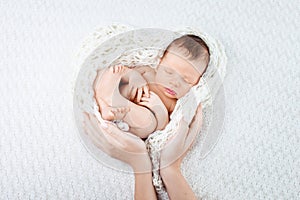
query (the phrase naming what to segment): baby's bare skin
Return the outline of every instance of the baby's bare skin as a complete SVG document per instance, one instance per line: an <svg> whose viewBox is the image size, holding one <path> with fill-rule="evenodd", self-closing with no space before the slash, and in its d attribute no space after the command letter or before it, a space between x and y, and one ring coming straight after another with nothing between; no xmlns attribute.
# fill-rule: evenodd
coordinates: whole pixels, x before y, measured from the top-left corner
<svg viewBox="0 0 300 200"><path fill-rule="evenodd" d="M113 67L108 70L103 70L103 74L98 74L97 78L94 84L95 93L95 97L100 107L100 113L103 109L104 118L110 119L107 113L116 117L111 110L114 108L120 108L119 117L123 117L123 120L129 124L130 128L130 132L134 133L138 136L144 138L154 131L163 129L169 121L169 115L173 111L178 99L182 97L199 81L202 68L195 68L193 64L177 54L166 52L160 61L158 66L154 69L148 66L135 67L133 70L122 66ZM101 104L101 99L105 102ZM114 71L119 72L114 74ZM130 109L127 113L128 108Z"/></svg>
<svg viewBox="0 0 300 200"><path fill-rule="evenodd" d="M129 96L124 93L128 92L128 87L124 87L127 85L120 86L121 90L119 92L119 84L122 78L128 71L125 69L120 70L120 68L116 70L113 67L99 71L96 79L94 83L95 97L99 105L101 114L104 119L108 120L119 119L123 119L130 127L129 131L133 133L142 138L146 138L149 134L156 130L157 126L157 121L154 116L152 112L148 109L142 106L136 104L128 100ZM146 98L146 95L141 98Z"/></svg>

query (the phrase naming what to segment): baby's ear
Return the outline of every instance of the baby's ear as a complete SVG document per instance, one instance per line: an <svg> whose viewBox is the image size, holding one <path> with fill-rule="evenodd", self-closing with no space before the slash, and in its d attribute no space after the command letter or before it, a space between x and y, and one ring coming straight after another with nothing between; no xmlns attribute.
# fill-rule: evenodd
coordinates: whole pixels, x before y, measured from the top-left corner
<svg viewBox="0 0 300 200"><path fill-rule="evenodd" d="M158 61L159 59L159 63L161 63L162 59L162 57L160 55Z"/></svg>

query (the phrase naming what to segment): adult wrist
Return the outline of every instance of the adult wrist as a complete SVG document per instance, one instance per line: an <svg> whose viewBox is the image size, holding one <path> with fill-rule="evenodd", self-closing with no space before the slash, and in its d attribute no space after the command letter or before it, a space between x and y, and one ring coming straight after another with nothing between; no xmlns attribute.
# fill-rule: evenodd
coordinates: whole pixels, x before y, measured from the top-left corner
<svg viewBox="0 0 300 200"><path fill-rule="evenodd" d="M180 166L178 166L174 164L171 165L166 167L165 167L161 169L160 170L160 174L163 180L170 178L168 177L173 177L179 174L181 174Z"/></svg>
<svg viewBox="0 0 300 200"><path fill-rule="evenodd" d="M152 164L150 158L147 153L147 156L143 156L143 158L137 158L135 159L133 164L131 166L135 174L136 173L148 173L152 171ZM137 162L138 161L140 162Z"/></svg>

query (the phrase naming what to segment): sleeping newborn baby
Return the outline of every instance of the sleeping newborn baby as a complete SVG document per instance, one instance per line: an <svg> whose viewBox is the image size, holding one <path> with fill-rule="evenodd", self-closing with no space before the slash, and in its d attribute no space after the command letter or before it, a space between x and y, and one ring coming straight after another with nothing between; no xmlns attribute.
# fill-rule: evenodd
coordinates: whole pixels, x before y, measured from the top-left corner
<svg viewBox="0 0 300 200"><path fill-rule="evenodd" d="M209 49L203 40L197 36L193 35L185 35L172 41L166 49L157 67L153 68L146 66L137 66L132 68L120 65L114 66L98 71L94 84L95 97L100 109L103 120L122 120L128 124L130 132L141 138L147 138L149 134L157 130L163 130L169 121L169 117L175 107L177 100L185 95L193 86L197 84L202 75L205 71L209 62Z"/></svg>

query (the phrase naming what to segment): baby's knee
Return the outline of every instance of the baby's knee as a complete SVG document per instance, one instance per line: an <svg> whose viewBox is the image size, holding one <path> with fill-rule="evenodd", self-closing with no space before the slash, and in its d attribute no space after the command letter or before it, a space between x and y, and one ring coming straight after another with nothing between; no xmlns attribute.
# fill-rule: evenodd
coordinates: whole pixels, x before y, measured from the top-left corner
<svg viewBox="0 0 300 200"><path fill-rule="evenodd" d="M142 115L144 116L136 116L138 119L138 123L137 121L136 126L132 126L131 128L132 132L134 132L138 137L142 138L146 138L152 133L156 130L157 126L157 121L154 115L151 111L147 109L148 112L146 112Z"/></svg>

